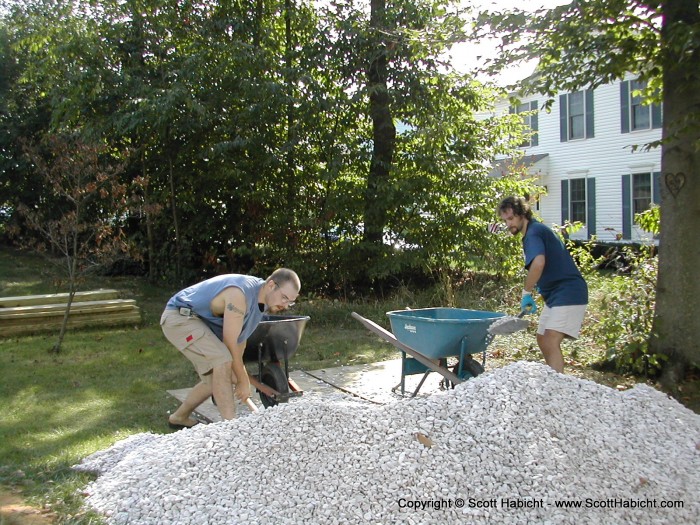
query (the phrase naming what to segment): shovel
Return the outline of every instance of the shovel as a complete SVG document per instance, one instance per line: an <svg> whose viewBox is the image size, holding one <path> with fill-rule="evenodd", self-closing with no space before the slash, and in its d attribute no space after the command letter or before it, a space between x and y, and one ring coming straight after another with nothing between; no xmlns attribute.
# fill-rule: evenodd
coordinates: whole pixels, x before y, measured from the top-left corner
<svg viewBox="0 0 700 525"><path fill-rule="evenodd" d="M249 408L251 412L257 412L258 410L257 406L254 403L251 399L252 398L246 398L245 402L246 404Z"/></svg>
<svg viewBox="0 0 700 525"><path fill-rule="evenodd" d="M522 317L527 313L526 310L522 310L517 316L505 316L493 322L487 330L489 334L496 335L508 335L527 328L530 322Z"/></svg>

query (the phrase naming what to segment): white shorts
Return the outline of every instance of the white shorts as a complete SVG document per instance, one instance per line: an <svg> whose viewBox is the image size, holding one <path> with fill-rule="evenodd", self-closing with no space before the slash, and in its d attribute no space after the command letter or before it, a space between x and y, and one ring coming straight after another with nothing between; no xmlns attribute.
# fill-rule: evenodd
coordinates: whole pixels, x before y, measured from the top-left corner
<svg viewBox="0 0 700 525"><path fill-rule="evenodd" d="M568 306L544 307L540 316L537 334L542 335L548 330L554 330L574 339L578 338L584 317L587 305L566 305Z"/></svg>

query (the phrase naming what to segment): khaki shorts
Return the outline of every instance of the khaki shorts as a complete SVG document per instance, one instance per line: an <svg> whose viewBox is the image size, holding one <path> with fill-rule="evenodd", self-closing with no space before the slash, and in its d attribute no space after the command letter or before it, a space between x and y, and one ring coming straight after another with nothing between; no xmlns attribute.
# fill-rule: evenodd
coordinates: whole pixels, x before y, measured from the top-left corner
<svg viewBox="0 0 700 525"><path fill-rule="evenodd" d="M222 341L208 328L204 322L197 318L180 315L179 310L167 309L163 312L160 322L164 335L193 365L196 371L204 383L210 384L211 382L213 368L219 365L231 362L232 357L228 349Z"/></svg>
<svg viewBox="0 0 700 525"><path fill-rule="evenodd" d="M548 330L553 330L564 334L569 337L574 339L578 338L584 317L587 305L568 305L566 306L551 307L545 306L542 311L537 331L537 334L542 335Z"/></svg>

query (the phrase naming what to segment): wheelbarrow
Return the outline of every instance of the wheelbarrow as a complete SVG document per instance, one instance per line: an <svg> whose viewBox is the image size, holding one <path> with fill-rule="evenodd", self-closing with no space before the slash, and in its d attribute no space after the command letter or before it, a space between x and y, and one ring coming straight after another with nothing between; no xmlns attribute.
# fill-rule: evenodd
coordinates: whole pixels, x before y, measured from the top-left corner
<svg viewBox="0 0 700 525"><path fill-rule="evenodd" d="M453 386L478 375L484 371L487 347L495 336L487 331L492 323L505 314L496 312L450 308L425 308L412 310L400 310L387 312L393 334L353 312L352 316L359 320L368 328L398 348L402 353L401 381L392 391L400 389L401 395L405 395L405 379L407 375L424 374L412 396L416 396L430 372L441 373L445 382ZM448 357L457 357L459 362L450 369L448 366ZM482 353L481 364L471 355Z"/></svg>
<svg viewBox="0 0 700 525"><path fill-rule="evenodd" d="M306 324L310 317L306 316L284 315L265 315L255 330L248 339L243 356L244 363L257 363L257 374L249 374L251 384L258 391L261 402L265 408L287 401L292 397L300 396L303 392L299 387L289 376L289 360L295 353L299 345Z"/></svg>

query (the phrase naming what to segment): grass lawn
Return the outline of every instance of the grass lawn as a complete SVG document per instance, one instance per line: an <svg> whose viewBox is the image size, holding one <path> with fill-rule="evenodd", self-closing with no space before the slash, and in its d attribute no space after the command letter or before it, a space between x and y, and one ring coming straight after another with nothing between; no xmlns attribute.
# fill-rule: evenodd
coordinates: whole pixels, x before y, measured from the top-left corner
<svg viewBox="0 0 700 525"><path fill-rule="evenodd" d="M70 467L86 456L132 434L144 432L169 433L165 417L178 403L165 392L169 389L188 387L197 381L191 366L165 339L157 323L166 301L176 289L169 287L156 287L139 278L99 278L82 284L81 289L115 288L126 298L134 298L142 309L144 321L140 327L71 331L66 337L60 354L48 353L58 334L0 338L0 403L3 408L0 423L0 486L21 492L26 501L37 507L50 508L59 523L99 523L99 518L82 512L80 490L90 479L89 475L73 472ZM295 313L311 316L297 353L290 363L291 368L311 370L344 364L359 364L399 357L395 348L369 332L349 315L353 310L387 327L385 311L405 307L441 306L440 300L433 295L418 296L405 292L384 303L351 304L304 297L294 309ZM43 259L0 246L0 297L65 291L53 266ZM583 339L566 345L567 372L614 387L627 388L642 379L593 370L590 365L601 354L584 335ZM497 338L488 350L487 371L520 359L541 361L532 332L524 332L505 338ZM479 286L461 295L457 306L480 309L504 309L502 291ZM681 402L700 412L700 379L683 384Z"/></svg>

